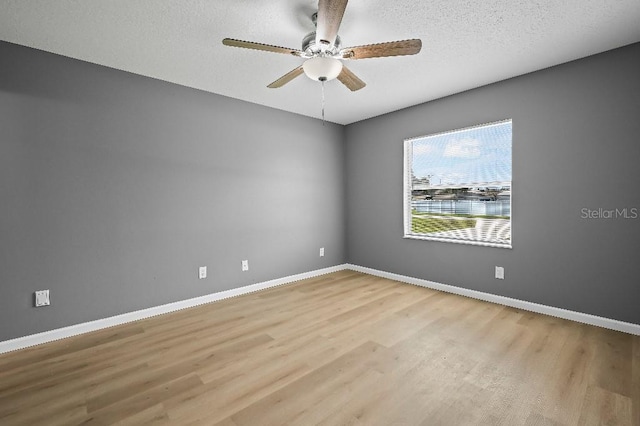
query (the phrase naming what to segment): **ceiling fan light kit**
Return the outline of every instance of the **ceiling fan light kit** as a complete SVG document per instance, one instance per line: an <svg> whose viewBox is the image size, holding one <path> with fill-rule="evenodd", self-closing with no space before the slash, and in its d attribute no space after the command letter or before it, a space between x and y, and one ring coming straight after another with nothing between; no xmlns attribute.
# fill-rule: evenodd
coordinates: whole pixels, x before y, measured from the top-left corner
<svg viewBox="0 0 640 426"><path fill-rule="evenodd" d="M301 50L247 41L225 38L222 43L227 46L244 48L286 54L306 59L304 63L268 85L269 88L280 88L303 73L313 80L322 82L337 79L353 92L361 89L367 85L345 66L341 60L356 60L370 58L406 55L414 55L420 52L422 44L421 39L415 39L373 44L354 47L341 48L341 40L337 33L343 17L348 0L318 0L318 12L311 17L316 27L316 31L309 33L303 38Z"/></svg>
<svg viewBox="0 0 640 426"><path fill-rule="evenodd" d="M343 68L342 62L336 58L323 56L318 56L307 60L302 64L305 75L311 79L317 81L329 81L338 77Z"/></svg>

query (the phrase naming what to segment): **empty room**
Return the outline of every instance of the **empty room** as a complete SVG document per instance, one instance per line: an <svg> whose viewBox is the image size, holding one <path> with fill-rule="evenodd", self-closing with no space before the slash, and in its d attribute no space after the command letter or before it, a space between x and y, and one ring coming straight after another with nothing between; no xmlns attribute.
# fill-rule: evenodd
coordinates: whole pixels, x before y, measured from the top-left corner
<svg viewBox="0 0 640 426"><path fill-rule="evenodd" d="M448 1L285 0L266 2L140 0L124 1L0 1L0 425L500 425L640 425L640 1Z"/></svg>

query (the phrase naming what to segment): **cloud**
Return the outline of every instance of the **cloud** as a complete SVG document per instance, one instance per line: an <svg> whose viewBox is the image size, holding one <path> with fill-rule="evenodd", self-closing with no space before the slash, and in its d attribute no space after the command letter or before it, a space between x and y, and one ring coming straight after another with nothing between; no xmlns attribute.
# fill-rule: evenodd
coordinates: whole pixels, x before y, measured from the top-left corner
<svg viewBox="0 0 640 426"><path fill-rule="evenodd" d="M480 149L481 143L479 140L471 138L462 138L464 139L454 140L450 141L445 148L443 156L445 157L468 158L477 158L481 156L481 151Z"/></svg>
<svg viewBox="0 0 640 426"><path fill-rule="evenodd" d="M414 144L413 148L412 149L414 156L417 155L426 155L430 154L434 151L434 147L432 145L426 144Z"/></svg>

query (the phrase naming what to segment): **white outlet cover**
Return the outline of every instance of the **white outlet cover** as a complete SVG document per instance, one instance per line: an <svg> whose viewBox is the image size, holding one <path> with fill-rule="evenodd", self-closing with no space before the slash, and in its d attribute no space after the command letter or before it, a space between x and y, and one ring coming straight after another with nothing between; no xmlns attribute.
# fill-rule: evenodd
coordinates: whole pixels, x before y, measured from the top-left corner
<svg viewBox="0 0 640 426"><path fill-rule="evenodd" d="M207 277L207 267L205 266L201 266L203 267L199 267L199 279L203 279Z"/></svg>
<svg viewBox="0 0 640 426"><path fill-rule="evenodd" d="M50 303L49 290L43 290L39 291L35 291L35 306L37 307L50 305Z"/></svg>
<svg viewBox="0 0 640 426"><path fill-rule="evenodd" d="M319 253L320 257L323 257L325 253L324 247L322 247L321 249L320 247Z"/></svg>
<svg viewBox="0 0 640 426"><path fill-rule="evenodd" d="M242 263L242 271L247 271L249 270L248 261L249 260L243 260Z"/></svg>
<svg viewBox="0 0 640 426"><path fill-rule="evenodd" d="M495 266L495 278L498 279L504 279L504 267Z"/></svg>

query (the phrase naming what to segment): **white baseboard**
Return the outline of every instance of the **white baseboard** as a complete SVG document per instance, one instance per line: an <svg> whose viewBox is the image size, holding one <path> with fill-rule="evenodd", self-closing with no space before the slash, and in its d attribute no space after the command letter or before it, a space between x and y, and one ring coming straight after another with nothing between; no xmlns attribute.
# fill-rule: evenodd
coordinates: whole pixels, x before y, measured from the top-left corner
<svg viewBox="0 0 640 426"><path fill-rule="evenodd" d="M640 335L640 325L597 316L534 303L511 298L458 287L382 271L355 265L347 264L346 268L351 270L402 282L468 297L520 309L552 316L623 332L636 335Z"/></svg>
<svg viewBox="0 0 640 426"><path fill-rule="evenodd" d="M477 291L387 272L351 264L344 264L331 267L294 275L185 300L79 324L0 342L0 354L17 350L77 335L184 309L293 282L347 269L406 283L473 298L525 310L619 331L640 336L640 325L539 304Z"/></svg>
<svg viewBox="0 0 640 426"><path fill-rule="evenodd" d="M65 327L35 334L0 342L0 354L25 348L65 338L139 320L188 308L273 287L342 270L347 269L345 264L326 268L250 285L176 302L127 313L111 317Z"/></svg>

